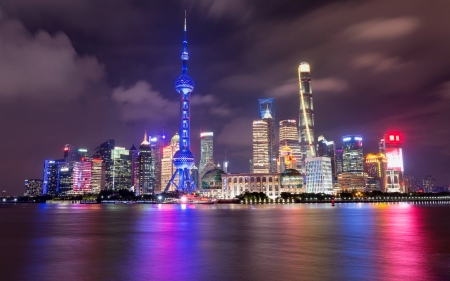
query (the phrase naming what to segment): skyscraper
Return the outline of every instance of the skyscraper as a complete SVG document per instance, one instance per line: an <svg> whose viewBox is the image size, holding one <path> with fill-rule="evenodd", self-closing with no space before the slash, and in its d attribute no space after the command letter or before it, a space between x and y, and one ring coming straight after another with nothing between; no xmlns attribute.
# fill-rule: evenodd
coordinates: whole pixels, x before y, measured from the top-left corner
<svg viewBox="0 0 450 281"><path fill-rule="evenodd" d="M332 178L331 159L328 157L311 157L305 159L306 181L306 193L321 193L332 194Z"/></svg>
<svg viewBox="0 0 450 281"><path fill-rule="evenodd" d="M331 159L331 163L333 180L334 182L337 178L337 172L336 153L336 149L334 141L327 141L324 136L323 137L322 135L318 137L317 150L317 156L323 156L328 157Z"/></svg>
<svg viewBox="0 0 450 281"><path fill-rule="evenodd" d="M112 167L113 163L111 155L111 153L115 146L115 139L111 139L101 144L96 148L95 148L94 152L92 156L93 159L101 159L103 162L105 173L105 184L104 182L105 189L111 190L113 186L113 182Z"/></svg>
<svg viewBox="0 0 450 281"><path fill-rule="evenodd" d="M386 180L387 160L385 154L380 152L376 154L372 153L366 155L364 163L364 170L368 175L369 177L380 180L379 181L380 187L380 191L385 192L386 192Z"/></svg>
<svg viewBox="0 0 450 281"><path fill-rule="evenodd" d="M430 176L432 175L428 175L423 179L423 183L422 188L424 193L430 193L432 192L435 185L435 179Z"/></svg>
<svg viewBox="0 0 450 281"><path fill-rule="evenodd" d="M402 139L402 135L397 133L389 133L384 135L384 138L380 142L380 151L383 151L385 153L387 160L387 181L386 192L407 192L404 190L403 177L403 162L401 145L403 140Z"/></svg>
<svg viewBox="0 0 450 281"><path fill-rule="evenodd" d="M305 62L301 62L299 66L298 70L300 93L300 101L299 124L299 137L301 148L303 160L307 157L315 157L314 132L314 121L313 100L311 84L310 69L310 65Z"/></svg>
<svg viewBox="0 0 450 281"><path fill-rule="evenodd" d="M113 165L112 166L112 190L116 191L122 189L131 189L132 185L132 161L131 156L128 150L123 147L115 147L111 151L111 156Z"/></svg>
<svg viewBox="0 0 450 281"><path fill-rule="evenodd" d="M253 168L253 173L270 173L269 149L268 126L267 122L264 120L254 120L253 123L253 162L252 160Z"/></svg>
<svg viewBox="0 0 450 281"><path fill-rule="evenodd" d="M165 135L158 135L150 138L151 156L151 174L150 178L152 183L151 184L154 188L154 193L159 193L162 191L161 176L162 163Z"/></svg>
<svg viewBox="0 0 450 281"><path fill-rule="evenodd" d="M362 137L357 135L352 135L350 136L345 136L342 138L343 144L343 173L364 173L363 160Z"/></svg>
<svg viewBox="0 0 450 281"><path fill-rule="evenodd" d="M336 172L336 178L339 174L343 173L343 150L341 149L337 149L335 150L335 154Z"/></svg>
<svg viewBox="0 0 450 281"><path fill-rule="evenodd" d="M269 165L269 173L276 173L277 169L276 163L277 155L275 144L275 122L274 101L273 97L268 99L259 99L259 107L261 118L262 120L266 121L268 127L267 132L268 143Z"/></svg>
<svg viewBox="0 0 450 281"><path fill-rule="evenodd" d="M58 164L53 160L46 160L44 161L43 182L43 189L42 193L44 194L51 195L56 195L57 190L58 178Z"/></svg>
<svg viewBox="0 0 450 281"><path fill-rule="evenodd" d="M133 144L131 148L129 149L129 153L131 160L131 168L132 166L131 177L132 181L131 184L134 189L136 195L140 195L140 193L136 192L139 188L139 164L138 160L139 156L139 152Z"/></svg>
<svg viewBox="0 0 450 281"><path fill-rule="evenodd" d="M201 157L199 167L198 169L199 173L199 177L202 178L204 174L210 170L214 169L213 147L213 132L205 132L200 134L201 140Z"/></svg>
<svg viewBox="0 0 450 281"><path fill-rule="evenodd" d="M161 163L161 186L167 186L172 176L176 170L176 168L173 163L173 157L175 153L175 152L179 150L180 138L178 133L176 133L171 139L170 143L165 147L163 149L163 155ZM174 179L175 184L179 183L178 182L178 179ZM171 191L174 190L173 188Z"/></svg>
<svg viewBox="0 0 450 281"><path fill-rule="evenodd" d="M92 162L85 158L82 159L84 160L74 163L73 172L73 186L72 190L67 193L69 194L84 194L91 193L92 164Z"/></svg>
<svg viewBox="0 0 450 281"><path fill-rule="evenodd" d="M150 142L149 142L147 137L147 133L145 131L144 139L139 148L138 165L138 187L136 187L139 191L138 195L150 194L150 195L154 194L154 187L153 182L151 177L152 175L152 162Z"/></svg>
<svg viewBox="0 0 450 281"><path fill-rule="evenodd" d="M103 165L103 161L100 159L92 159L91 182L91 193L96 194L105 189L105 166Z"/></svg>
<svg viewBox="0 0 450 281"><path fill-rule="evenodd" d="M191 169L195 161L194 156L190 150L190 95L194 88L194 82L192 78L187 75L187 62L189 58L189 55L187 51L187 43L186 34L187 30L186 25L186 16L185 14L184 31L183 51L181 55L182 63L182 75L177 78L175 82L175 89L180 94L181 100L180 108L181 110L180 114L181 119L180 126L180 144L179 142L180 149L175 154L172 161L176 168L176 170L165 188L164 192L168 191L171 185L174 185L178 190L188 192L186 193L191 193L196 189L191 177ZM176 177L178 180L178 185L173 184Z"/></svg>

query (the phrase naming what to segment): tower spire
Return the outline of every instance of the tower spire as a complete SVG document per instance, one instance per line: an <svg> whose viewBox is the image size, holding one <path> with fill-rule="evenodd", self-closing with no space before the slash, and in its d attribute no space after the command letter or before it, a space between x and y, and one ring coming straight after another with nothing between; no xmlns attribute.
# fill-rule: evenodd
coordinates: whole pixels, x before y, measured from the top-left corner
<svg viewBox="0 0 450 281"><path fill-rule="evenodd" d="M146 129L144 133L144 138L142 143L140 144L143 145L149 145L147 134Z"/></svg>

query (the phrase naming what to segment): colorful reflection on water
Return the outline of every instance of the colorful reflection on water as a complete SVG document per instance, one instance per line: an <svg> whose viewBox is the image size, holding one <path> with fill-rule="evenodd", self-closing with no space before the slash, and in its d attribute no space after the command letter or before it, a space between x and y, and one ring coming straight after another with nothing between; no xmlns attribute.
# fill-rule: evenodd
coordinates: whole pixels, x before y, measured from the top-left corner
<svg viewBox="0 0 450 281"><path fill-rule="evenodd" d="M2 266L0 280L236 280L450 280L450 247L446 240L450 235L450 221L446 217L450 210L450 204L427 205L378 203L371 204L349 203L332 206L325 204L283 205L111 205L56 205L34 204L11 205L0 209L0 262Z"/></svg>

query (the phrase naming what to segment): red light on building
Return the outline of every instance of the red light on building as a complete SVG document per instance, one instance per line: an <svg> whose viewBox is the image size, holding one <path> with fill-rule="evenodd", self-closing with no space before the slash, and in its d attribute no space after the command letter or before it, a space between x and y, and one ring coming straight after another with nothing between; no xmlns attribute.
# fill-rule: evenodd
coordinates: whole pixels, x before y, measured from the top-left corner
<svg viewBox="0 0 450 281"><path fill-rule="evenodd" d="M401 134L395 133L391 133L387 134L386 142L395 143L400 143L402 140Z"/></svg>
<svg viewBox="0 0 450 281"><path fill-rule="evenodd" d="M69 149L70 148L66 147L65 146L64 151L69 151Z"/></svg>

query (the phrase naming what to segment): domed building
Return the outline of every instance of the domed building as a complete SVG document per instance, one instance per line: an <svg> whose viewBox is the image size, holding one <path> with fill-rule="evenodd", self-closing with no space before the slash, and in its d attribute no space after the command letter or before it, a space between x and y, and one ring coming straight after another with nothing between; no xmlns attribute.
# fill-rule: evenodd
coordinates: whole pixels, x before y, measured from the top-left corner
<svg viewBox="0 0 450 281"><path fill-rule="evenodd" d="M201 182L201 191L203 195L203 196L217 198L221 198L223 197L222 186L222 175L227 173L222 170L217 167L209 171L202 177Z"/></svg>
<svg viewBox="0 0 450 281"><path fill-rule="evenodd" d="M295 194L303 193L305 192L305 188L303 187L304 179L302 175L298 170L292 169L287 169L280 175L281 192L287 192Z"/></svg>

